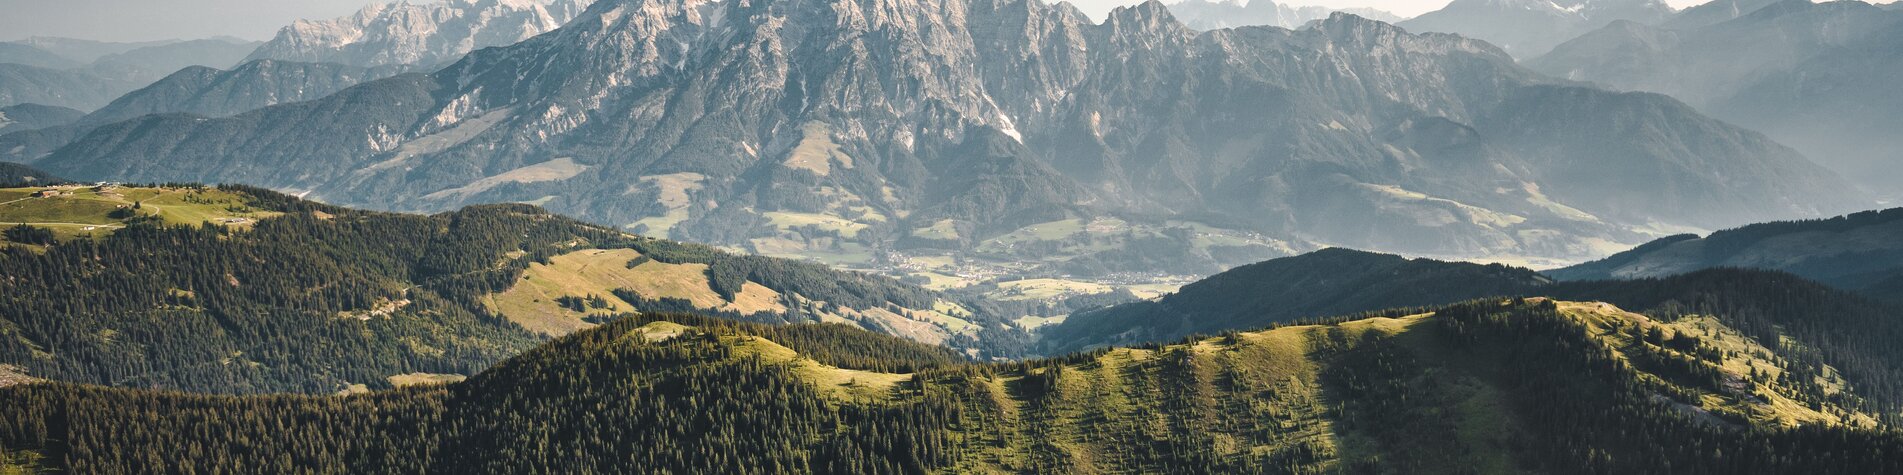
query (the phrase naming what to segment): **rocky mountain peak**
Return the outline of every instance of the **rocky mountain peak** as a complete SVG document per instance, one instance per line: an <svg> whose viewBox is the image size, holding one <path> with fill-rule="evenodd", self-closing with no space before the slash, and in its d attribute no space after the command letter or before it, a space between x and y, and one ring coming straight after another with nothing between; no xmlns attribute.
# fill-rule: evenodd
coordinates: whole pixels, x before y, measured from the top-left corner
<svg viewBox="0 0 1903 475"><path fill-rule="evenodd" d="M1111 11L1103 24L1116 32L1150 32L1174 34L1182 34L1189 29L1179 21L1175 17L1163 3L1157 0L1148 0L1139 4L1117 8Z"/></svg>
<svg viewBox="0 0 1903 475"><path fill-rule="evenodd" d="M272 59L311 62L330 62L362 67L405 65L435 66L450 62L475 49L508 45L555 29L580 15L593 0L457 0L438 3L391 3L370 5L350 16L328 20L301 20L285 28L271 41L259 47L247 60Z"/></svg>

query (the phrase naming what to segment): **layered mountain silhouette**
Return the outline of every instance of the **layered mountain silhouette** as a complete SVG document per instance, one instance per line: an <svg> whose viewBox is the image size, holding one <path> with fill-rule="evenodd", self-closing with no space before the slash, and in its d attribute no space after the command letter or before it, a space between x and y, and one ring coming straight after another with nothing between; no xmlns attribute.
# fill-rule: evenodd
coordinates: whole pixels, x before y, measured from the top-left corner
<svg viewBox="0 0 1903 475"><path fill-rule="evenodd" d="M1729 20L1698 26L1701 22L1674 22L1660 28L1628 22L1617 23L1562 44L1551 53L1527 62L1530 67L1553 75L1594 82L1619 89L1658 92L1682 99L1723 120L1759 130L1885 195L1903 193L1898 140L1887 129L1903 106L1889 89L1893 78L1903 69L1903 14L1855 1L1816 3L1794 0L1766 4ZM1739 11L1756 5L1734 5ZM1697 13L1689 9L1681 18Z"/></svg>
<svg viewBox="0 0 1903 475"><path fill-rule="evenodd" d="M326 63L302 63L259 59L228 70L197 66L185 68L150 85L123 95L95 111L68 122L37 127L6 127L0 131L13 133L0 134L0 160L23 162L34 160L70 143L101 126L154 114L175 114L209 118L226 117L272 105L318 99L365 81L391 76L402 72L403 67L363 68Z"/></svg>
<svg viewBox="0 0 1903 475"><path fill-rule="evenodd" d="M1571 38L1617 21L1629 21L1653 25L1673 16L1673 9L1661 0L1455 0L1444 8L1398 23L1411 31L1455 33L1498 45L1517 57L1528 58L1539 56Z"/></svg>
<svg viewBox="0 0 1903 475"><path fill-rule="evenodd" d="M0 107L0 134L22 130L31 130L62 125L74 122L86 114L83 112L67 108L34 104L20 104L15 106Z"/></svg>
<svg viewBox="0 0 1903 475"><path fill-rule="evenodd" d="M1061 354L1096 347L1171 341L1198 334L1214 334L1235 329L1265 327L1302 319L1395 308L1437 305L1484 297L1523 295L1552 280L1526 268L1405 258L1399 256L1346 249L1327 249L1298 256L1276 259L1241 267L1186 285L1179 291L1154 300L1135 302L1072 315L1059 324L1040 329L1040 350L1047 354Z"/></svg>
<svg viewBox="0 0 1903 475"><path fill-rule="evenodd" d="M989 0L943 4L769 3L616 0L598 3L568 26L510 47L482 50L441 71L374 81L316 101L276 106L224 119L149 117L105 126L35 164L54 172L87 179L242 182L289 190L330 201L405 210L442 210L468 203L520 201L669 237L752 246L810 225L877 249L941 222L965 229L961 243L1056 219L1114 214L1136 220L1193 219L1291 239L1435 255L1500 254L1574 258L1601 255L1610 243L1644 241L1651 229L1711 228L1862 207L1863 200L1844 181L1758 134L1702 117L1684 104L1658 95L1611 93L1540 77L1487 44L1445 35L1413 35L1390 25L1340 13L1303 30L1256 27L1195 33L1154 2L1119 10L1097 25L1065 5Z"/></svg>
<svg viewBox="0 0 1903 475"><path fill-rule="evenodd" d="M183 68L194 66L231 67L257 47L258 43L226 38L144 43L108 43L52 38L35 38L16 42L0 43L0 106L33 103L91 111L134 89L140 88Z"/></svg>
<svg viewBox="0 0 1903 475"><path fill-rule="evenodd" d="M1390 23L1402 21L1402 17L1383 11L1367 8L1334 9L1317 6L1292 6L1280 4L1269 0L1256 0L1244 2L1233 0L1185 0L1167 4L1172 15L1191 29L1204 30L1250 26L1270 26L1291 29L1300 28L1311 22L1325 19L1338 11Z"/></svg>
<svg viewBox="0 0 1903 475"><path fill-rule="evenodd" d="M103 77L80 70L64 70L0 62L0 105L37 104L83 110L90 110L101 106L119 95L136 88L140 85L135 81Z"/></svg>
<svg viewBox="0 0 1903 475"><path fill-rule="evenodd" d="M1903 299L1903 294L1894 293L1896 280L1903 275L1903 208L1852 214L1831 219L1757 224L1713 233L1707 236L1684 235L1665 238L1600 260L1549 271L1547 275L1566 280L1657 278L1715 268L1753 268L1785 271L1847 290L1861 291L1873 297L1888 299Z"/></svg>

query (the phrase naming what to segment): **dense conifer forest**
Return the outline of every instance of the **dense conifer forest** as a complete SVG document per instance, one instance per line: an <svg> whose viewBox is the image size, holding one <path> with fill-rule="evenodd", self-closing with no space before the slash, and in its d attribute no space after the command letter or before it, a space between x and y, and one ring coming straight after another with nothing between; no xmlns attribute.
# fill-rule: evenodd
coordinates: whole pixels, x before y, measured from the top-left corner
<svg viewBox="0 0 1903 475"><path fill-rule="evenodd" d="M343 396L215 396L49 383L0 388L0 440L14 459L74 473L559 473L640 471L650 473L909 473L932 472L1109 473L1455 473L1510 471L1557 473L1893 473L1903 469L1903 436L1815 393L1819 388L1773 380L1740 381L1726 365L1757 358L1716 349L1721 341L1601 304L1514 299L1477 301L1421 311L1398 311L1019 363L971 364L942 349L839 325L770 326L680 315L632 316L549 342L461 383ZM1815 401L1811 406L1752 410L1795 398Z"/></svg>
<svg viewBox="0 0 1903 475"><path fill-rule="evenodd" d="M836 271L817 264L729 254L707 247L643 238L578 222L526 205L479 206L432 216L357 211L313 203L261 189L233 186L219 188L246 197L246 209L278 214L245 226L175 225L135 216L120 229L61 241L40 227L10 227L0 245L0 364L12 365L34 377L71 382L216 393L296 392L329 393L353 384L388 388L387 376L412 373L475 374L546 339L513 323L484 304L485 296L511 288L531 264L583 248L638 250L646 260L703 264L714 289L729 300L749 280L834 305L876 308L893 305L930 308L941 295L883 277ZM556 298L587 310L604 296L583 294ZM981 311L971 316L995 331L1007 331ZM992 344L980 353L1011 354L1022 349ZM817 317L776 316L778 322L811 321Z"/></svg>

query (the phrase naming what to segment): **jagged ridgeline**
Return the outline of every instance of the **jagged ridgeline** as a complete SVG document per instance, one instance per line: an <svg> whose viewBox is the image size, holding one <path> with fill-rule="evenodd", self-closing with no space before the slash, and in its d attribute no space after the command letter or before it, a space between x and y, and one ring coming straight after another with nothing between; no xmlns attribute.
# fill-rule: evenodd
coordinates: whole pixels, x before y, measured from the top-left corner
<svg viewBox="0 0 1903 475"><path fill-rule="evenodd" d="M464 382L348 396L212 396L49 383L0 388L0 436L10 465L81 473L226 472L250 473L559 473L640 471L650 473L1448 473L1528 471L1547 473L1893 473L1903 469L1903 439L1861 412L1829 402L1828 389L1790 383L1784 349L1752 346L1720 323L1654 320L1604 303L1495 299L1372 318L1229 334L1158 346L1100 351L1051 360L1006 364L965 363L942 349L838 325L773 326L660 314L626 318L555 340Z"/></svg>
<svg viewBox="0 0 1903 475"><path fill-rule="evenodd" d="M0 373L80 383L227 393L278 391L325 393L461 378L549 339L636 312L682 310L766 323L823 321L845 323L960 349L973 357L1015 356L1018 333L982 310L897 281L785 260L732 255L710 248L645 238L570 220L527 205L478 206L431 216L359 211L311 203L258 188L179 186L70 186L0 189L0 249Z"/></svg>
<svg viewBox="0 0 1903 475"><path fill-rule="evenodd" d="M237 182L303 192L326 201L390 210L439 211L475 203L536 202L560 212L646 234L744 247L758 254L821 256L850 265L883 265L882 250L1048 264L1058 273L1102 275L1126 272L1206 273L1222 267L1324 242L1428 255L1580 259L1611 243L1641 242L1657 226L1706 228L1864 207L1871 201L1789 148L1659 95L1616 93L1537 75L1492 45L1451 35L1419 33L1341 13L1296 30L1256 27L1195 32L1154 1L1115 10L1096 22L1070 4L1025 0L853 0L793 1L600 0L563 26L512 45L476 50L440 69L364 82L327 96L215 118L157 114L103 125L69 138L17 136L30 164L82 180ZM350 38L396 22L363 18L290 31L278 46L310 45L301 36ZM1068 222L1134 231L1126 238L1068 243L1042 226ZM347 43L323 52L275 57L363 65Z"/></svg>

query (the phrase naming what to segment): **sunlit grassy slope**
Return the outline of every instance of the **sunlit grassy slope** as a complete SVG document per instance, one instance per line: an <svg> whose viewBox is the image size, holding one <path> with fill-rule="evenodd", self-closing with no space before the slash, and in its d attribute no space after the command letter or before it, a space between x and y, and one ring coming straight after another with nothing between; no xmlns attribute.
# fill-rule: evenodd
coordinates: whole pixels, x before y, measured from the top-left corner
<svg viewBox="0 0 1903 475"><path fill-rule="evenodd" d="M51 230L63 239L86 235L101 235L123 227L125 222L138 216L156 217L167 223L196 225L206 223L238 228L246 227L257 220L280 214L254 209L249 206L246 197L233 192L213 188L56 186L0 189L0 225L10 226L22 223ZM39 193L53 193L53 196L37 197Z"/></svg>
<svg viewBox="0 0 1903 475"><path fill-rule="evenodd" d="M1157 450L1205 450L1210 458L1286 462L1299 471L1328 471L1396 455L1468 466L1484 472L1513 471L1533 462L1515 456L1522 438L1535 436L1518 407L1534 403L1504 380L1518 362L1497 349L1461 341L1441 315L1428 313L1244 332L1147 348L1119 348L1055 360L969 370L940 369L915 375L842 369L818 363L762 337L720 337L738 355L789 367L808 384L845 401L901 405L933 390L946 391L963 402L969 423L958 428L964 451L949 471L964 473L1039 471L1056 463L1081 473L1140 471L1162 468L1148 463L1168 457ZM1597 344L1631 372L1610 383L1642 386L1661 408L1686 413L1688 422L1740 427L1788 428L1806 425L1870 427L1871 418L1845 408L1795 403L1791 389L1753 378L1752 372L1778 371L1780 361L1767 349L1710 318L1694 317L1664 323L1602 303L1533 301L1522 304L1504 302L1476 304L1503 313L1522 306L1554 305L1556 328ZM1643 337L1652 330L1694 338L1728 356L1706 358L1646 342ZM1396 425L1370 424L1371 406L1393 402L1432 419L1388 421ZM1662 355L1713 370L1712 377L1698 377L1651 368ZM1436 441L1394 432L1402 430L1441 431ZM665 331L670 338L698 330L672 325ZM1590 380L1614 375L1578 374L1565 377ZM1384 386L1395 394L1374 394L1368 388ZM647 334L662 323L654 323L633 331ZM1412 401L1369 401L1392 396Z"/></svg>
<svg viewBox="0 0 1903 475"><path fill-rule="evenodd" d="M788 293L749 280L730 299L716 291L709 277L707 265L694 263L672 264L645 258L633 249L585 249L550 257L546 263L532 263L508 290L484 296L483 302L490 310L536 333L558 336L595 326L600 320L617 315L650 310L641 302L629 302L624 296L638 296L640 300L671 300L689 306L670 310L694 310L755 319L792 318L794 312L819 321L843 323L936 344L956 335L975 333L979 327L966 319L971 311L958 304L941 300L926 308L907 308L893 304L862 308L814 299L794 292ZM563 298L600 298L606 306L565 307L556 300Z"/></svg>
<svg viewBox="0 0 1903 475"><path fill-rule="evenodd" d="M1733 329L1695 315L1664 323L1602 303L1526 299L1477 301L1440 308L1193 338L1171 344L1101 350L1056 359L1003 364L963 363L942 349L835 325L764 326L677 315L634 316L560 338L439 391L402 389L338 398L197 401L234 406L234 417L195 422L217 425L191 437L189 450L210 453L223 469L298 465L254 456L262 446L305 453L335 469L404 472L548 472L662 466L680 472L766 470L841 473L1587 473L1834 473L1895 467L1883 454L1903 446L1856 410L1827 403L1767 372L1786 363ZM26 421L29 431L54 431L11 443L28 450L102 453L170 454L188 450L177 437L116 437L169 431L167 419L104 410L88 416L121 425L74 425L38 407L0 410L0 421ZM91 398L118 398L148 407L179 407L178 396L29 385L0 392L33 404L55 399L77 407L98 407ZM335 430L365 420L415 433L369 452L347 452L369 433ZM75 462L115 468L135 460L165 468L208 459L110 457Z"/></svg>

